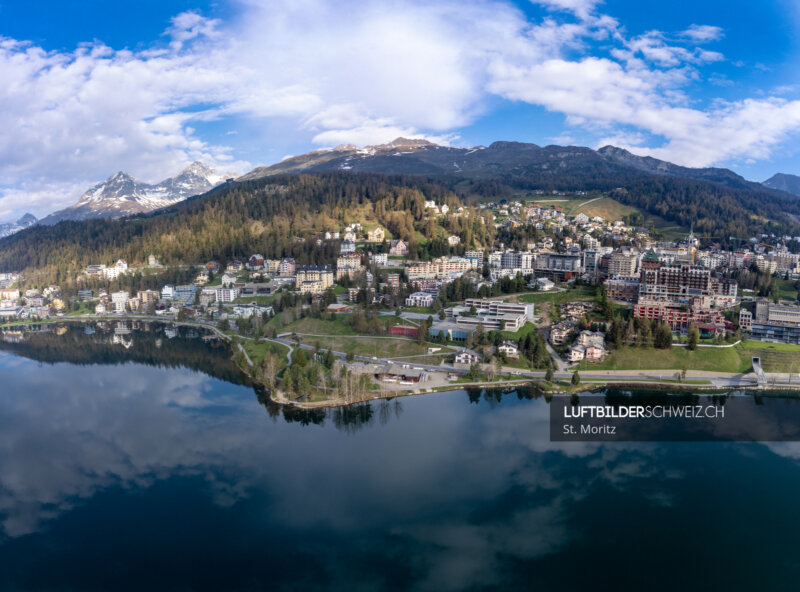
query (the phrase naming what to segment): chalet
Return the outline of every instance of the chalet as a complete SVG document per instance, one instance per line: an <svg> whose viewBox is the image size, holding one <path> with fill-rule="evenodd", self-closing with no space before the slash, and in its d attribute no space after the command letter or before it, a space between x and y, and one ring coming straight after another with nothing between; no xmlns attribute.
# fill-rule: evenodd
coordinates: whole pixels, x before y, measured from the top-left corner
<svg viewBox="0 0 800 592"><path fill-rule="evenodd" d="M510 341L504 341L497 347L498 353L505 354L509 358L519 358L520 352L517 343Z"/></svg>
<svg viewBox="0 0 800 592"><path fill-rule="evenodd" d="M583 346L594 346L603 348L604 344L605 334L601 332L593 332L589 330L585 330L580 332L577 338L576 343Z"/></svg>
<svg viewBox="0 0 800 592"><path fill-rule="evenodd" d="M574 331L575 325L568 321L564 321L552 326L550 333L550 342L554 345L561 345L565 343L570 334Z"/></svg>
<svg viewBox="0 0 800 592"><path fill-rule="evenodd" d="M264 258L259 254L254 254L249 258L248 263L248 269L259 269L263 268L264 264Z"/></svg>
<svg viewBox="0 0 800 592"><path fill-rule="evenodd" d="M594 345L590 345L585 347L585 356L587 360L601 360L605 355L605 349L602 347Z"/></svg>
<svg viewBox="0 0 800 592"><path fill-rule="evenodd" d="M583 360L586 356L586 347L581 345L573 345L569 350L567 358L571 362L578 362Z"/></svg>
<svg viewBox="0 0 800 592"><path fill-rule="evenodd" d="M480 359L477 353L467 351L463 351L456 354L454 360L455 364L462 364L471 365L479 362Z"/></svg>
<svg viewBox="0 0 800 592"><path fill-rule="evenodd" d="M409 252L408 246L406 242L401 239L396 240L391 240L390 246L389 255L396 256L407 256Z"/></svg>
<svg viewBox="0 0 800 592"><path fill-rule="evenodd" d="M380 227L371 230L367 232L367 242L383 242L385 238L385 231Z"/></svg>

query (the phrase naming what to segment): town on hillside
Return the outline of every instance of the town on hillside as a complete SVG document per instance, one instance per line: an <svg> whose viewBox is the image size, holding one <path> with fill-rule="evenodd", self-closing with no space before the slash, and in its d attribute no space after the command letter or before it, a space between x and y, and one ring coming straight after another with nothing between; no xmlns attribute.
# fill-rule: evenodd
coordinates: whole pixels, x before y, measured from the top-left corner
<svg viewBox="0 0 800 592"><path fill-rule="evenodd" d="M797 352L784 347L800 346L800 255L786 245L800 245L800 237L780 236L728 237L728 247L685 230L668 240L637 224L634 215L612 220L581 211L567 213L558 195L533 192L527 200L486 202L475 207L496 229L496 244L479 246L462 233L441 234L442 252L419 261L411 257L408 243L376 225L368 228L358 222L318 233L314 240L337 248L335 264L298 265L293 258L268 259L257 253L222 262L204 261L174 269L159 264L157 252L138 263L100 261L83 269L76 292L66 294L59 285L30 286L18 272L0 273L0 315L5 336L16 324L58 319L126 317L200 323L235 338L247 365L264 373L271 356L298 349L313 351L312 362L323 361L330 370L332 360L390 390L494 379L520 379L541 371L548 382L571 375L574 383L594 372L623 372L659 368L661 380L682 380L691 369L745 375L763 361L766 371L791 376L800 371ZM468 214L464 207L425 201L426 216L444 229L454 226L446 221ZM298 371L282 389L300 397L324 396ZM278 374L293 364L290 353L269 370L266 382L275 386ZM153 283L164 277L184 278L182 282ZM257 349L260 342L277 347Z"/></svg>

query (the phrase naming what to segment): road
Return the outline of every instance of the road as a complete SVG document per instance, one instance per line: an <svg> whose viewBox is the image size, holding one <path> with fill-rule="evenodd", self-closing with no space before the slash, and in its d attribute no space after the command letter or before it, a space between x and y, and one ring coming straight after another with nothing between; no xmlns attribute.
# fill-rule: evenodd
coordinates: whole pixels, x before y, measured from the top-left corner
<svg viewBox="0 0 800 592"><path fill-rule="evenodd" d="M583 203L578 206L574 211L576 213L582 208L587 205L593 202L604 198L604 196L594 198Z"/></svg>
<svg viewBox="0 0 800 592"><path fill-rule="evenodd" d="M549 331L544 337L544 342L548 351L556 365L556 371L567 372L568 370L568 366L550 344L549 339Z"/></svg>

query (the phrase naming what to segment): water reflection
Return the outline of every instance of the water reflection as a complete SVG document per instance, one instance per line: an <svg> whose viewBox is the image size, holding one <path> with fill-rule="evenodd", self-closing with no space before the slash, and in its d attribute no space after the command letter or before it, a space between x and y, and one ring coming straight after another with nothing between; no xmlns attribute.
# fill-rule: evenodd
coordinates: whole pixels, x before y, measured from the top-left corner
<svg viewBox="0 0 800 592"><path fill-rule="evenodd" d="M417 590L510 589L604 589L603 569L623 555L642 576L662 561L702 552L709 562L722 561L736 549L735 540L724 536L726 520L734 514L757 544L789 544L800 520L784 511L800 484L797 468L761 445L550 443L548 401L528 391L501 392L477 390L379 402L332 410L301 410L271 405L240 378L230 382L208 374L210 368L226 374L227 353L210 348L200 356L194 346L207 347L200 338L131 329L132 346L112 342L115 332L98 327L92 335L81 328L64 332L8 343L0 355L0 529L0 588L39 589L413 589ZM716 581L734 589L756 583L744 565ZM759 557L775 577L794 575L795 567ZM751 503L761 486L773 486L774 504ZM157 366L147 362L157 339L163 340L160 352L174 347ZM675 581L665 578L647 587L668 590ZM706 533L686 541L701 519ZM752 528L757 523L770 526L768 538ZM724 504L698 504L699 499L724 499ZM57 339L67 339L68 349L54 345ZM578 556L586 569L574 569Z"/></svg>

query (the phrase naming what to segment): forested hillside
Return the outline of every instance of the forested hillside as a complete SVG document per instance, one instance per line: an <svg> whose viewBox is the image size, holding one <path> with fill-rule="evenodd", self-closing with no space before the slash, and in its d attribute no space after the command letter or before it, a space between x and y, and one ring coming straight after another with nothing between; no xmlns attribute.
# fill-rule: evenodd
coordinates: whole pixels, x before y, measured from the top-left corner
<svg viewBox="0 0 800 592"><path fill-rule="evenodd" d="M459 204L474 204L481 198L501 199L523 194L533 189L558 189L558 177L544 169L517 177L506 174L492 179L475 180L449 176L430 177L340 172L273 176L227 185L155 213L118 220L99 219L62 222L54 226L36 226L0 240L0 271L37 271L39 282L63 282L91 263L111 264L121 257L134 265L143 263L151 252L166 266L194 264L213 258L222 262L259 253L269 258L292 256L301 264L331 264L338 253L339 242L314 240L327 230L339 230L348 223L360 222L367 227L382 225L395 238L402 238L410 243L412 257L428 258L450 252L445 237L452 233L461 236L460 248L489 247L496 233L493 225L477 208L467 208L463 216L434 219L425 216L424 201L432 199L456 208ZM760 193L692 179L634 173L623 184L615 185L620 178L586 170L573 181L581 188L603 188L616 200L686 227L692 226L699 235L727 245L730 237L745 238L762 232L799 235L800 204L771 198L770 189Z"/></svg>
<svg viewBox="0 0 800 592"><path fill-rule="evenodd" d="M270 167L259 167L244 176L249 179L289 172L322 172L338 170L392 174L409 174L425 176L451 187L463 198L475 196L496 200L535 190L552 191L594 191L613 192L614 199L685 227L694 226L704 234L719 240L732 236L748 237L761 232L800 234L800 203L795 196L747 180L727 169L698 169L678 166L664 161L636 156L618 148L606 147L598 151L576 146L545 146L516 142L496 142L487 147L467 149L442 146L399 138L395 142L363 150L347 147L315 152L287 159Z"/></svg>
<svg viewBox="0 0 800 592"><path fill-rule="evenodd" d="M293 256L300 263L333 263L338 252L338 242L312 240L321 232L340 229L351 221L383 226L395 237L408 240L413 253L423 257L447 252L444 233L459 233L465 245L489 245L495 228L473 212L441 221L448 226L443 229L436 220L425 220L424 201L429 198L456 208L460 202L455 193L445 185L411 177L339 173L316 175L288 175L228 185L153 214L119 220L64 221L52 227L38 226L0 241L0 268L17 270L48 269L59 274L80 269L91 263L112 263L121 257L132 264L142 264L151 252L165 265L194 264L210 259L225 261L258 253L270 258Z"/></svg>

